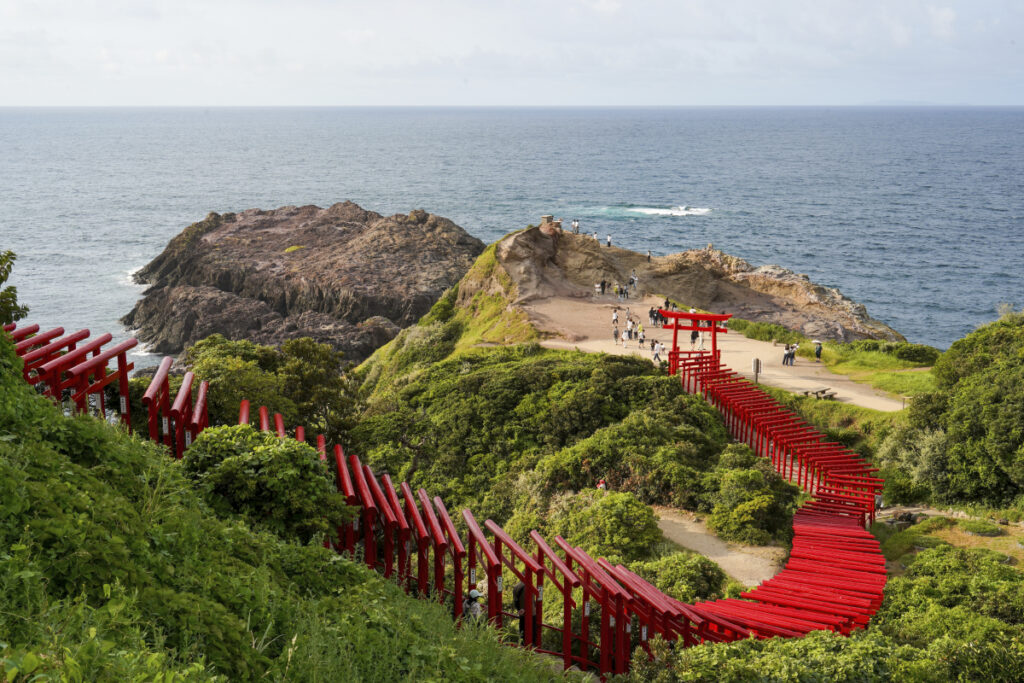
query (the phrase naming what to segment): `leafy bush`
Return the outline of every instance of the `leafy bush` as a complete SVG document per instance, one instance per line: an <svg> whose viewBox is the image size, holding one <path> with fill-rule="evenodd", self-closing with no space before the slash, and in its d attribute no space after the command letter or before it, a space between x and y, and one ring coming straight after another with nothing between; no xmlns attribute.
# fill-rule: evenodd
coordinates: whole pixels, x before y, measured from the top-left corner
<svg viewBox="0 0 1024 683"><path fill-rule="evenodd" d="M651 561L637 562L630 565L630 569L663 592L683 602L691 603L697 600L715 599L723 596L727 577L720 567L707 557L687 552L675 552Z"/></svg>
<svg viewBox="0 0 1024 683"><path fill-rule="evenodd" d="M933 371L939 390L915 398L909 411L909 424L885 449L883 463L907 469L915 483L928 488L936 501L947 503L979 503L995 506L1009 505L1024 493L1024 364L1020 361L1024 350L1024 315L1011 313L955 342L936 362Z"/></svg>
<svg viewBox="0 0 1024 683"><path fill-rule="evenodd" d="M231 341L216 333L197 343L188 350L185 359L198 378L210 381L208 408L212 425L237 424L240 401L247 398L254 408L265 404L271 413L280 412L288 426L304 425L310 434L323 433L331 442L344 443L356 409L356 390L345 372L342 353L308 338L288 340L278 348L260 345L247 341Z"/></svg>
<svg viewBox="0 0 1024 683"><path fill-rule="evenodd" d="M201 433L181 461L185 473L193 479L211 507L219 513L241 515L253 527L265 528L287 539L294 538L304 543L323 536L331 529L352 518L352 514L315 449L308 445L291 439L282 439L271 433L257 431L248 425L210 428Z"/></svg>
<svg viewBox="0 0 1024 683"><path fill-rule="evenodd" d="M724 452L714 473L717 477L717 487L709 497L713 506L708 526L724 539L753 544L764 544L789 533L797 489L783 480L767 461L754 455L748 447L732 445Z"/></svg>
<svg viewBox="0 0 1024 683"><path fill-rule="evenodd" d="M587 490L579 493L558 496L552 502L543 531L550 536L560 535L571 544L582 547L588 553L596 557L605 557L612 563L633 561L650 557L662 537L653 511L629 493L617 493L595 490Z"/></svg>

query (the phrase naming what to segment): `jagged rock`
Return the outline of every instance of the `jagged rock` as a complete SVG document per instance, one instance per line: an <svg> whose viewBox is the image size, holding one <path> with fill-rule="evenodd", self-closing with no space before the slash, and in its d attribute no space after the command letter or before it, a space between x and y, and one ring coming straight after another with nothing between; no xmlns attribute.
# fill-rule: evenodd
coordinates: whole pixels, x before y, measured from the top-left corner
<svg viewBox="0 0 1024 683"><path fill-rule="evenodd" d="M814 338L847 341L868 338L904 341L903 336L883 323L868 316L865 307L847 298L836 289L816 285L805 276L775 265L755 267L741 259L709 247L647 260L646 255L605 244L589 236L531 228L510 235L499 242L496 251L498 265L515 284L519 305L550 296L591 297L595 283L602 281L625 284L634 270L638 276L640 292L666 296L704 310L727 312L748 320L779 324Z"/></svg>
<svg viewBox="0 0 1024 683"><path fill-rule="evenodd" d="M360 361L426 313L445 290L457 283L483 249L484 244L447 219L419 210L386 218L347 201L324 209L315 206L287 207L268 211L253 209L237 214L211 214L172 239L162 254L136 274L137 281L152 285L122 322L159 353L175 353L213 333L275 345L287 339L308 336L342 350L350 360Z"/></svg>

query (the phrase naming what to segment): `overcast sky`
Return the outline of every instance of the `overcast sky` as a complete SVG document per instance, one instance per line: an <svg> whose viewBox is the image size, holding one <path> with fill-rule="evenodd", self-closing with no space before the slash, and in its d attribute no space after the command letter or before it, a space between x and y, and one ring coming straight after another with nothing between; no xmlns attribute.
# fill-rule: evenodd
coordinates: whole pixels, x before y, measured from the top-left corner
<svg viewBox="0 0 1024 683"><path fill-rule="evenodd" d="M376 0L370 3L333 0L0 0L0 105L665 105L1024 104L1024 0L921 1L917 0L585 0Z"/></svg>

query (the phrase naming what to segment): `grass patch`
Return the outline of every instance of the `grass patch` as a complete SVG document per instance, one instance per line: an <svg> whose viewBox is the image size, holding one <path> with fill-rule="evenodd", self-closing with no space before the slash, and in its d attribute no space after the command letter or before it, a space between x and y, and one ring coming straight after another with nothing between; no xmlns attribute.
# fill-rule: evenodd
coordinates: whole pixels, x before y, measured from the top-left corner
<svg viewBox="0 0 1024 683"><path fill-rule="evenodd" d="M294 245L287 247L284 251L284 253L288 254L305 248L305 245Z"/></svg>

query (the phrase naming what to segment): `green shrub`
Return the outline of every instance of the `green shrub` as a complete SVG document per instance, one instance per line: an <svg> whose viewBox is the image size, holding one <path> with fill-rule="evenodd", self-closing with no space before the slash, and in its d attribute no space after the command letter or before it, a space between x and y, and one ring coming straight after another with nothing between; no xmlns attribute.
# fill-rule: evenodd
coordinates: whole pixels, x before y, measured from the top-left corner
<svg viewBox="0 0 1024 683"><path fill-rule="evenodd" d="M993 523L980 520L961 520L958 525L966 532L973 535L993 537L1003 535L1005 532L1001 527Z"/></svg>
<svg viewBox="0 0 1024 683"><path fill-rule="evenodd" d="M222 514L239 514L252 526L265 528L286 538L294 538L304 543L324 536L329 530L351 518L350 511L315 449L308 445L291 439L282 439L271 433L257 431L248 425L205 429L187 451L181 462L185 471L195 482L213 509Z"/></svg>
<svg viewBox="0 0 1024 683"><path fill-rule="evenodd" d="M675 552L654 560L630 564L630 569L663 592L683 602L691 603L698 600L715 599L723 596L727 577L720 567L707 557L691 553Z"/></svg>
<svg viewBox="0 0 1024 683"><path fill-rule="evenodd" d="M629 493L617 493L588 489L577 494L570 494L557 497L552 502L545 529L549 536L560 535L571 544L582 547L588 553L596 557L605 557L611 562L627 562L648 558L654 551L655 547L662 539L653 511Z"/></svg>

